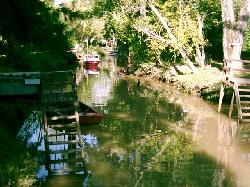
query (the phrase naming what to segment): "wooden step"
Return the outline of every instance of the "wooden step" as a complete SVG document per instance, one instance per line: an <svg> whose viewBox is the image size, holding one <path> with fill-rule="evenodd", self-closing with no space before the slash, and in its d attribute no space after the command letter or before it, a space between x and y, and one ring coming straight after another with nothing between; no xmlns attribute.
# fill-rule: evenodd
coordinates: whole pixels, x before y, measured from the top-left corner
<svg viewBox="0 0 250 187"><path fill-rule="evenodd" d="M77 126L77 124L75 123L71 123L67 124L49 124L48 126L51 128L76 128Z"/></svg>
<svg viewBox="0 0 250 187"><path fill-rule="evenodd" d="M49 154L62 154L69 153L67 154L74 153L79 153L83 150L81 149L68 149L66 150L51 150L50 149Z"/></svg>
<svg viewBox="0 0 250 187"><path fill-rule="evenodd" d="M50 172L51 175L60 175L71 174L81 172L86 172L86 168L84 167L78 167L80 168L75 168L61 169L51 169Z"/></svg>
<svg viewBox="0 0 250 187"><path fill-rule="evenodd" d="M250 98L250 95L240 95L240 98Z"/></svg>
<svg viewBox="0 0 250 187"><path fill-rule="evenodd" d="M250 110L250 105L249 107L247 106L243 106L242 105L241 110Z"/></svg>
<svg viewBox="0 0 250 187"><path fill-rule="evenodd" d="M250 119L242 119L242 122L246 123L250 123Z"/></svg>
<svg viewBox="0 0 250 187"><path fill-rule="evenodd" d="M83 162L84 163L85 162L83 158L82 157L78 157L78 158L63 159L53 160L48 160L48 163L51 164L66 163L70 163Z"/></svg>
<svg viewBox="0 0 250 187"><path fill-rule="evenodd" d="M241 92L250 92L250 89L239 88L238 91Z"/></svg>
<svg viewBox="0 0 250 187"><path fill-rule="evenodd" d="M57 115L59 116L48 117L48 120L54 120L52 121L56 120L67 119L75 119L76 117L76 115Z"/></svg>
<svg viewBox="0 0 250 187"><path fill-rule="evenodd" d="M250 113L242 113L241 115L244 117L249 116L250 116Z"/></svg>
<svg viewBox="0 0 250 187"><path fill-rule="evenodd" d="M250 104L250 101L240 101L240 104Z"/></svg>
<svg viewBox="0 0 250 187"><path fill-rule="evenodd" d="M51 145L56 145L71 144L81 144L81 141L79 140L71 140L69 141L48 141L48 144Z"/></svg>
<svg viewBox="0 0 250 187"><path fill-rule="evenodd" d="M59 136L66 136L79 135L79 133L77 132L60 132L58 133L52 134L48 134L48 137Z"/></svg>

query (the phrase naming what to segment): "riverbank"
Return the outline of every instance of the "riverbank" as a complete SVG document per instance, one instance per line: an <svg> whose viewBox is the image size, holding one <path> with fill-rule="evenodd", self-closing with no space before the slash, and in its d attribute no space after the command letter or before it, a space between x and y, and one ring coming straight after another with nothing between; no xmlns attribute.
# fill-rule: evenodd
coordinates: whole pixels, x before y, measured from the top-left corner
<svg viewBox="0 0 250 187"><path fill-rule="evenodd" d="M154 63L150 64L145 64L141 65L138 69L128 76L134 76L134 79L138 80L143 79L159 80L166 83L170 83L172 85L177 89L190 94L191 95L195 95L203 98L204 99L214 103L218 103L219 99L220 88L223 77L223 71L216 67L211 66L211 65L200 68L197 69L197 73L193 74L188 67L184 66L176 66L175 68L171 68L167 70L162 67L158 67ZM231 88L225 88L225 96L223 100L225 103L229 103L231 98L232 90Z"/></svg>
<svg viewBox="0 0 250 187"><path fill-rule="evenodd" d="M35 173L38 166L37 162L32 154L32 150L27 148L25 143L18 139L17 136L18 132L22 125L23 120L25 119L26 113L28 109L25 106L16 104L14 106L10 103L6 104L0 102L0 147L1 145L0 154L0 186L16 186L20 187L27 186L32 186L36 182L36 178Z"/></svg>

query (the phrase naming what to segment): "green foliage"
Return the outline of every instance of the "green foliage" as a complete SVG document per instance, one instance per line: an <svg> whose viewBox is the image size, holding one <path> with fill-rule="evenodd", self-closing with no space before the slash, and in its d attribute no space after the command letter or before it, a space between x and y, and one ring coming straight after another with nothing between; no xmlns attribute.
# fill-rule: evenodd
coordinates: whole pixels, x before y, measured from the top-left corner
<svg viewBox="0 0 250 187"><path fill-rule="evenodd" d="M213 91L214 90L219 90L219 87L221 83L222 74L221 73L217 68L207 68L203 69L199 69L199 72L195 73L197 74L183 75L179 75L174 78L175 83L177 86L179 88L191 94L195 94L198 95Z"/></svg>
<svg viewBox="0 0 250 187"><path fill-rule="evenodd" d="M208 58L211 57L213 61L214 60L219 61L223 59L222 37L223 32L222 29L221 12L221 8L220 1L207 0L204 0L200 1L199 11L200 11L204 18L204 35L207 40L208 40L208 44L205 48L206 53Z"/></svg>
<svg viewBox="0 0 250 187"><path fill-rule="evenodd" d="M37 61L28 61L29 55L38 52L55 52L57 53L64 52L70 48L70 44L65 31L66 25L61 21L59 16L59 12L52 8L48 2L49 1L43 1L37 0L33 1L25 0L20 1L16 0L4 0L0 2L0 37L1 35L0 44L0 53L3 53L7 55L7 60L10 65L18 69L26 70ZM47 59L50 63L54 63L48 59ZM63 54L61 57L63 58Z"/></svg>
<svg viewBox="0 0 250 187"><path fill-rule="evenodd" d="M1 147L0 152L0 160L1 158L0 167L0 186L15 186L19 187L26 186L33 186L36 181L35 173L38 168L38 165L33 156L27 149L23 143L17 140L16 136L19 129L21 125L20 122L27 114L30 108L25 105L8 105L2 104L0 107L0 143Z"/></svg>

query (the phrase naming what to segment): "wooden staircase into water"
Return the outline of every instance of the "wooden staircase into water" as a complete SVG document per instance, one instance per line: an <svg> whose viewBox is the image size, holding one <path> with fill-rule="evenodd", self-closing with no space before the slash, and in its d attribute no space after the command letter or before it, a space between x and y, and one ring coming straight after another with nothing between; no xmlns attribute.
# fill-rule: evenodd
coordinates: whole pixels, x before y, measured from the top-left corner
<svg viewBox="0 0 250 187"><path fill-rule="evenodd" d="M79 119L77 102L72 102L72 104L67 103L68 110L65 110L66 106L62 105L62 103L59 105L51 107L51 106L46 110L45 119L45 142L46 168L48 171L49 175L54 175L77 174L81 174L85 175L87 173L86 169L84 153L83 148L83 144L79 122Z"/></svg>
<svg viewBox="0 0 250 187"><path fill-rule="evenodd" d="M60 175L77 174L86 175L87 173L84 154L83 148L83 144L79 121L79 103L77 100L76 93L75 76L73 73L57 72L57 74L53 74L53 73L48 76L43 78L42 87L42 102L44 118L45 140L45 165L48 172L49 176L54 175Z"/></svg>

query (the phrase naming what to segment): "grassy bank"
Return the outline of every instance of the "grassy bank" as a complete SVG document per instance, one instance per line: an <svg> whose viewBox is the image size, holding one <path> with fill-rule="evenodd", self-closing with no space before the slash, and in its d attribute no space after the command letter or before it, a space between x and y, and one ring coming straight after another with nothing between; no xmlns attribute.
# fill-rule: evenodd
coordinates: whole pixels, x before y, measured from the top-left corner
<svg viewBox="0 0 250 187"><path fill-rule="evenodd" d="M164 67L156 67L155 64L142 64L139 69L133 73L138 77L142 77L152 79L162 80L164 82L173 84L177 89L182 90L190 94L199 96L209 101L216 103L219 99L220 88L223 77L223 73L220 69L216 67L208 66L202 68L198 68L197 73L192 74L188 67L182 66L172 68L164 69ZM232 88L226 88L225 93L224 102L229 103L231 98L230 97L232 92Z"/></svg>

